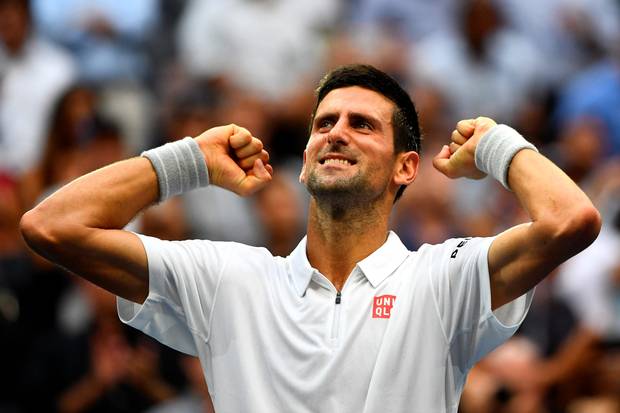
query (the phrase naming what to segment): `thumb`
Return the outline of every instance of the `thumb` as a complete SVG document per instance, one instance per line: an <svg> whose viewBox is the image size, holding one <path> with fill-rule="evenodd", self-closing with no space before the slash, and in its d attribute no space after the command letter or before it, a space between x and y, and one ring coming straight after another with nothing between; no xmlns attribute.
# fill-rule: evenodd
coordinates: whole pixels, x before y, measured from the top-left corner
<svg viewBox="0 0 620 413"><path fill-rule="evenodd" d="M243 179L239 186L239 191L240 195L248 195L255 192L263 187L271 181L272 177L272 169L270 165L265 166L261 159L256 159L252 168Z"/></svg>
<svg viewBox="0 0 620 413"><path fill-rule="evenodd" d="M450 159L451 153L448 145L444 145L440 151L433 159L433 166L440 172L449 177L450 176L451 166Z"/></svg>

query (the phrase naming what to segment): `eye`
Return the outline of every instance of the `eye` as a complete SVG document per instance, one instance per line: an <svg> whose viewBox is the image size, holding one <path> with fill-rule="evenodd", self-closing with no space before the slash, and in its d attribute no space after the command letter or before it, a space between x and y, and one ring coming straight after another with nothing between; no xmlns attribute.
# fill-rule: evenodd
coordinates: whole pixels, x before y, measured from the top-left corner
<svg viewBox="0 0 620 413"><path fill-rule="evenodd" d="M332 119L327 118L323 118L325 119L320 119L317 123L317 128L320 132L324 132L327 131L332 128L334 123Z"/></svg>
<svg viewBox="0 0 620 413"><path fill-rule="evenodd" d="M371 130L373 129L371 123L364 119L356 119L352 121L352 126L357 129L364 129Z"/></svg>

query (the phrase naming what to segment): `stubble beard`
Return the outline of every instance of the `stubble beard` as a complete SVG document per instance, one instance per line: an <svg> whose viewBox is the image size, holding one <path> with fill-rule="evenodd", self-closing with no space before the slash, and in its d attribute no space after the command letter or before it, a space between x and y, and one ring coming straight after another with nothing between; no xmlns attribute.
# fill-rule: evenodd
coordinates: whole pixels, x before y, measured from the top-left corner
<svg viewBox="0 0 620 413"><path fill-rule="evenodd" d="M309 173L306 185L307 189L316 202L318 207L329 214L334 220L341 220L348 216L354 215L361 211L366 211L376 202L380 195L373 191L370 183L366 177L359 172L352 177L344 178L338 178L328 183L323 181L318 175L316 170Z"/></svg>

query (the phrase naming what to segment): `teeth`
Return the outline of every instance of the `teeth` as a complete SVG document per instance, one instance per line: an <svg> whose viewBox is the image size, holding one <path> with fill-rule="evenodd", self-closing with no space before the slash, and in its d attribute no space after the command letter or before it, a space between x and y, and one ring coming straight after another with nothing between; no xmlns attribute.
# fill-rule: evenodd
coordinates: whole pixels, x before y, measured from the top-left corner
<svg viewBox="0 0 620 413"><path fill-rule="evenodd" d="M352 164L348 161L344 159L326 159L324 163L325 164L336 164L345 165L347 166Z"/></svg>

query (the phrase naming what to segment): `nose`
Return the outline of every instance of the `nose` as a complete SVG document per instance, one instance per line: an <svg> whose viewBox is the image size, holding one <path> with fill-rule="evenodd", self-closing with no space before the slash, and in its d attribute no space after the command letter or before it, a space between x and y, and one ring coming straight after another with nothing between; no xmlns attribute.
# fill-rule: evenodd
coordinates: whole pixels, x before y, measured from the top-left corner
<svg viewBox="0 0 620 413"><path fill-rule="evenodd" d="M326 136L328 144L335 144L348 145L350 141L350 137L347 129L346 120L341 117L336 123L329 131Z"/></svg>

